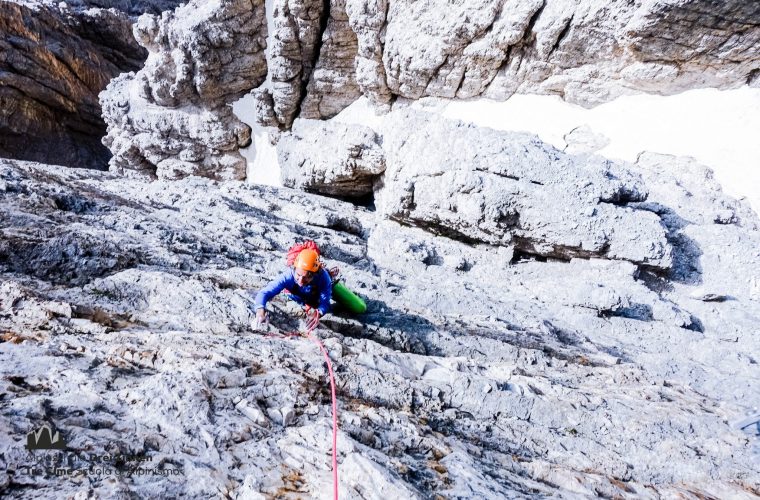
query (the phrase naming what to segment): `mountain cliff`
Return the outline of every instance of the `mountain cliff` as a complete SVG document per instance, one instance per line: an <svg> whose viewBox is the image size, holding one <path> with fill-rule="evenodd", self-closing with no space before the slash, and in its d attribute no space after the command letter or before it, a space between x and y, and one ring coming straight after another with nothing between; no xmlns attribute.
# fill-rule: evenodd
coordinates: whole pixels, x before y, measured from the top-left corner
<svg viewBox="0 0 760 500"><path fill-rule="evenodd" d="M0 201L0 427L0 496L11 498L172 498L330 498L333 406L328 375L331 365L337 388L337 452L340 498L753 498L760 495L760 367L760 221L747 202L726 195L709 167L690 157L643 151L631 162L596 155L606 139L587 127L574 129L563 151L528 133L497 130L448 118L436 108L441 99L507 99L515 93L551 94L588 107L631 93L673 94L689 88L759 85L760 6L753 2L693 0L591 1L210 0L186 2L1 2L0 120ZM367 302L367 313L353 316L337 306L312 333L326 347L329 367L313 342L295 334L304 313L281 294L271 302L269 330L253 330L252 296L285 268L285 255L293 242L316 240L328 267L339 266L344 284ZM253 154L263 158L262 141L273 150L283 187L254 185L242 150L257 139ZM66 448L29 451L25 446L42 428ZM373 112L351 123L338 115L358 100L369 102ZM255 120L246 124L231 109L242 98L250 99Z"/></svg>

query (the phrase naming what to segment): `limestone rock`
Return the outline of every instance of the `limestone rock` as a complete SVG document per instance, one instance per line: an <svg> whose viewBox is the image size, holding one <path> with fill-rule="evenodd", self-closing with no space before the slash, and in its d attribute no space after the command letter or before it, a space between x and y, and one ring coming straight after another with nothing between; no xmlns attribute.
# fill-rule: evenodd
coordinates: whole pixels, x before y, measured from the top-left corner
<svg viewBox="0 0 760 500"><path fill-rule="evenodd" d="M367 127L351 126L338 123L298 119L290 132L283 135L278 142L277 148L279 161L282 171L282 181L285 186L331 195L358 197L372 193L374 183L385 169L384 155L377 134Z"/></svg>
<svg viewBox="0 0 760 500"><path fill-rule="evenodd" d="M655 196L642 203L636 203L637 208L657 213L665 226L668 240L673 248L674 263L669 276L675 282L706 286L722 294L750 293L753 277L736 274L725 275L715 272L715 267L732 268L742 268L747 262L760 257L760 250L752 248L752 240L746 235L751 234L758 228L757 215L744 203L739 202L724 194L710 169L691 158L651 153L644 153L639 156L636 165ZM717 249L729 243L737 248L736 252L724 253Z"/></svg>
<svg viewBox="0 0 760 500"><path fill-rule="evenodd" d="M633 210L628 203L646 200L647 192L639 177L624 166L593 156L571 156L555 150L529 134L505 133L438 118L426 113L405 110L392 113L383 136L387 167L382 190L378 194L380 211L387 217L466 241L513 246L518 250L532 254L560 258L598 256L626 260L654 268L667 269L672 264L671 249L665 238L665 230L655 214Z"/></svg>
<svg viewBox="0 0 760 500"><path fill-rule="evenodd" d="M346 10L351 28L356 33L358 44L358 55L355 61L356 79L363 93L380 109L389 110L392 94L386 79L386 71L383 61L383 53L385 41L385 23L389 5L389 0L346 0Z"/></svg>
<svg viewBox="0 0 760 500"><path fill-rule="evenodd" d="M41 298L33 291L17 283L8 281L0 284L2 295L0 299L0 327L19 326L29 330L51 328L51 324L55 324L54 318L72 318L72 309L70 305L64 302L47 301Z"/></svg>
<svg viewBox="0 0 760 500"><path fill-rule="evenodd" d="M103 141L112 150L111 169L118 172L135 171L141 174L172 179L194 174L220 179L241 179L245 177L245 161L237 149L250 144L250 128L236 118L227 104L240 97L263 81L266 73L266 63L264 54L265 18L263 2L250 3L239 0L220 0L215 2L190 3L160 17L149 15L141 16L134 28L135 37L149 52L145 67L136 73L124 74L113 80L101 95L104 117L108 125L108 134Z"/></svg>
<svg viewBox="0 0 760 500"><path fill-rule="evenodd" d="M735 88L752 80L760 65L756 57L760 28L747 20L760 18L758 5L737 0L718 4L709 0L615 2L555 0L531 0L509 3L498 0L480 0L455 5L435 0L420 2L393 1L368 4L361 0L348 0L347 7L351 25L359 40L359 55L356 62L357 78L364 94L379 102L388 102L391 94L415 99L425 96L466 98L481 95L504 100L515 92L559 94L571 102L589 106L610 100L622 94L644 91L671 94L695 87Z"/></svg>
<svg viewBox="0 0 760 500"><path fill-rule="evenodd" d="M272 15L274 31L269 37L268 57L269 73L265 92L256 96L261 102L257 103L257 107L265 107L271 102L272 111L263 113L276 116L277 123L280 127L289 128L295 118L304 97L304 93L319 52L319 44L322 38L322 17L328 13L323 12L326 5L322 0L272 0ZM263 126L272 124L267 122L262 122Z"/></svg>
<svg viewBox="0 0 760 500"><path fill-rule="evenodd" d="M541 8L544 3L539 0L529 0L507 5L500 1L482 0L475 2L466 2L448 10L418 3L391 2L388 17L391 21L386 26L386 46L384 57L388 86L403 97L418 98L426 95L470 97L482 93L486 84L490 82L507 57L508 49L522 40L532 18ZM426 26L425 30L413 30L412 26Z"/></svg>
<svg viewBox="0 0 760 500"><path fill-rule="evenodd" d="M320 51L306 90L306 95L301 105L300 118L321 119L330 118L344 109L361 95L361 91L356 80L355 67L355 60L358 54L358 43L356 34L351 29L346 11L346 0L331 0L328 21L322 37Z"/></svg>
<svg viewBox="0 0 760 500"><path fill-rule="evenodd" d="M347 286L368 300L368 312L356 318L337 311L325 317L315 333L329 349L338 388L340 498L363 498L371 491L403 498L551 496L679 496L743 497L757 489L755 427L749 418L760 377L756 360L760 304L746 280L759 279L757 265L760 233L756 216L718 191L705 168L683 158L642 155L637 168L650 189L647 200L626 203L664 218L676 261L669 273L653 273L625 260L512 258L508 248L462 242L389 220L376 221L377 214L341 201L287 189L197 178L147 182L104 172L88 172L18 161L0 160L0 341L0 426L7 431L0 438L4 467L0 477L0 495L14 497L27 492L21 471L31 464L24 437L45 422L55 426L71 447L100 455L119 453L151 458L140 466L163 473L134 474L130 482L95 481L88 486L94 496L148 496L159 487L170 496L278 496L287 491L311 498L330 490L331 400L323 353L308 339L279 337L297 328L296 310L281 296L269 303L272 335L256 335L247 329L252 317L248 297L283 269L285 253L293 241L314 237L329 265L339 264ZM36 497L76 496L82 484L46 474L34 477ZM41 273L14 254L44 253ZM723 302L694 300L697 289L727 295ZM733 209L735 223L714 223L713 211ZM108 266L102 265L113 250L135 258ZM80 252L75 245L83 239L100 243ZM691 248L673 241L680 236L691 238ZM661 175L668 166L677 176Z"/></svg>
<svg viewBox="0 0 760 500"><path fill-rule="evenodd" d="M172 179L191 174L223 179L244 177L243 160L237 150L250 142L248 128L221 108L253 89L258 123L288 130L296 117L324 119L332 117L361 95L369 97L378 112L388 111L397 98L418 99L427 96L464 99L480 96L503 100L517 92L561 95L567 101L590 107L625 94L644 92L671 94L695 87L733 88L757 81L760 64L754 54L760 39L758 25L744 20L760 17L756 4L734 0L716 5L709 0L609 2L558 0L527 0L509 3L502 0L480 0L455 4L432 0L422 2L347 0L274 0L270 9L273 32L268 35L267 66L264 70L265 20L263 4L239 5L229 1L207 4L202 10L209 22L181 22L194 5L165 18L140 21L136 37L152 52L144 69L134 77L123 76L104 97L104 110L110 129L105 142L113 152L112 169L128 169ZM570 152L591 151L604 142L601 138L582 137L576 132ZM190 40L206 37L220 39L196 50ZM211 20L211 11L243 14ZM154 117L141 124L138 115ZM192 125L184 125L188 117L197 117Z"/></svg>
<svg viewBox="0 0 760 500"><path fill-rule="evenodd" d="M94 8L83 10L73 10L36 2L17 3L5 1L0 4L0 50L3 54L0 64L0 154L7 157L48 162L74 167L105 168L110 152L99 142L105 131L97 95L105 87L110 79L122 72L137 69L147 55L135 42L131 34L131 21L125 13L115 9Z"/></svg>

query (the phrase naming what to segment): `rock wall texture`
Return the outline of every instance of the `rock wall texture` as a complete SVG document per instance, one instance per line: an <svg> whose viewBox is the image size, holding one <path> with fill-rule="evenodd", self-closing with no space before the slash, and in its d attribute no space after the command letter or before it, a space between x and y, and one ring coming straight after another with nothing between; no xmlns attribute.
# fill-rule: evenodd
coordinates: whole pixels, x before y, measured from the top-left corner
<svg viewBox="0 0 760 500"><path fill-rule="evenodd" d="M479 95L503 99L516 92L560 94L567 101L588 106L604 102L622 94L641 91L669 94L696 87L734 88L753 80L760 65L757 54L760 43L760 6L755 2L716 2L711 0L580 2L565 0L527 0L516 2L497 0L447 3L439 2L389 1L384 21L376 21L382 14L366 11L361 0L356 0L357 8L347 8L353 25L372 26L360 38L367 45L374 36L374 48L360 53L357 67L378 65L378 54L382 54L383 71L366 71L360 83L373 73L371 88L387 86L391 94L411 98L430 96L467 98Z"/></svg>
<svg viewBox="0 0 760 500"><path fill-rule="evenodd" d="M731 88L760 82L760 7L757 2L697 0L642 1L509 0L442 1L368 0L274 0L266 69L262 57L267 32L262 3L248 5L217 1L178 11L177 17L151 21L151 30L170 31L177 36L149 43L150 35L137 37L152 51L147 67L137 75L135 88L182 88L194 63L212 68L217 81L235 81L225 96L199 93L196 100L185 89L172 99L142 97L141 93L119 87L123 95L106 97L106 101L119 102L124 106L105 105L110 132L106 143L115 155L112 165L117 169L132 168L174 178L191 172L214 177L241 177L242 165L236 149L247 142L247 129L221 108L243 93L253 89L258 120L262 125L288 129L296 117L323 119L333 117L362 94L371 100L378 111L389 111L396 98L418 99L427 96L464 99L480 96L503 100L516 93L558 94L568 101L590 107L624 94L643 92L670 94L697 87ZM175 108L187 102L210 112L219 123L188 128L172 124L173 131L160 130L155 122L138 124L116 108L144 109L146 103L169 124ZM191 39L204 38L211 26L181 20L197 8L221 30L228 30L232 46L220 41L206 44L209 48L193 52ZM172 138L171 145L162 144L162 133Z"/></svg>
<svg viewBox="0 0 760 500"><path fill-rule="evenodd" d="M336 312L325 317L316 332L328 349L335 370L338 397L340 498L510 498L519 497L752 498L760 490L757 400L760 309L760 220L742 205L722 194L708 169L688 159L646 154L628 168L650 186L648 199L626 203L663 220L674 263L668 271L651 271L625 260L517 258L512 265L508 248L473 242L467 244L387 220L352 204L292 190L197 178L149 182L106 173L0 160L0 429L0 495L11 498L110 497L226 497L235 498L321 497L330 491L331 402L322 354L308 339L279 337L298 328L298 310L281 297L270 303L272 335L252 334L249 295L282 270L288 246L305 237L316 239L330 265L339 264L348 286L367 299L369 310L359 318ZM30 477L26 433L46 423L54 426L77 453L71 468L120 470L118 478L89 473L86 482L50 473ZM97 459L119 453L149 457L140 467L160 473L126 474L131 466Z"/></svg>
<svg viewBox="0 0 760 500"><path fill-rule="evenodd" d="M266 83L255 91L260 123L281 128L289 128L298 112L305 94L305 90L316 61L322 34L328 14L326 3L321 0L273 0L272 5L273 32L268 39L268 59L269 71Z"/></svg>
<svg viewBox="0 0 760 500"><path fill-rule="evenodd" d="M514 92L556 93L587 106L630 91L674 92L686 86L757 83L758 3L692 1L443 0L273 0L273 33L268 33L264 1L196 0L173 11L139 16L133 35L148 54L144 68L116 76L101 95L112 171L94 172L1 158L0 162L0 497L130 498L134 497L245 498L319 497L330 491L331 402L323 357L313 344L296 336L301 309L280 296L270 302L271 335L251 330L251 295L282 271L288 246L308 238L317 241L329 266L339 264L346 285L367 300L367 314L352 317L336 307L315 329L336 369L341 499L532 497L745 498L760 493L758 387L760 383L760 220L747 206L723 194L708 168L690 159L643 152L632 165L590 155L602 142L582 127L571 133L575 154L559 151L531 136L476 127L405 107L404 97L507 97ZM0 3L8 31L8 77L9 113L39 113L36 101L75 113L97 113L97 102L82 107L71 95L86 96L106 80L76 64L133 64L119 45L136 2L119 3L129 14L91 9L89 2L73 6L82 39L112 39L100 52L73 58L64 42L37 43L37 33L72 28L47 7ZM244 184L245 162L237 150L250 142L250 129L232 114L229 104L253 90L261 123L279 128L277 150L287 184L300 190ZM33 457L24 447L28 431L53 424L76 455L75 470L119 470L110 477L28 473ZM388 113L377 130L318 119L333 116L360 94ZM26 94L19 78L47 66L78 76ZM97 458L119 454L151 458L139 475L126 464ZM302 192L342 196L376 195L374 208Z"/></svg>
<svg viewBox="0 0 760 500"><path fill-rule="evenodd" d="M228 104L262 83L266 76L267 67L264 53L266 30L264 3L239 0L219 0L210 2L192 2L160 16L146 15L140 17L134 28L135 39L150 52L144 67L136 73L123 74L113 80L101 95L104 118L108 124L108 134L103 140L113 153L110 165L112 170L168 178L196 175L222 179L245 179L245 161L237 149L250 143L250 128L235 117Z"/></svg>
<svg viewBox="0 0 760 500"><path fill-rule="evenodd" d="M377 205L382 215L405 224L419 226L460 240L498 245L513 245L515 249L533 254L567 259L580 256L591 256L626 260L648 266L666 269L671 265L671 250L658 217L651 213L633 209L628 204L646 200L647 192L640 177L623 166L596 156L567 155L543 143L533 135L501 132L440 118L432 114L409 110L394 110L385 125L383 140L387 167Z"/></svg>
<svg viewBox="0 0 760 500"><path fill-rule="evenodd" d="M379 2L346 0L348 23L357 38L358 47L353 76L341 75L344 82L357 82L362 92L383 109L397 96L415 99L427 96L466 98L481 96L504 100L515 92L556 94L571 102L590 107L621 95L642 91L669 94L697 87L735 88L746 83L757 84L760 67L760 9L756 2L716 2L711 0L580 2L569 0L482 0L462 2L384 0ZM335 114L325 101L340 105L343 99L328 93L321 101L326 110L323 117ZM327 51L323 57L339 59Z"/></svg>
<svg viewBox="0 0 760 500"><path fill-rule="evenodd" d="M106 127L101 117L98 94L112 78L122 72L139 68L146 54L134 41L131 35L131 21L125 13L114 9L63 10L35 3L20 4L4 1L0 5L0 84L0 156L49 162L74 167L105 168L111 153L100 143Z"/></svg>
<svg viewBox="0 0 760 500"><path fill-rule="evenodd" d="M362 95L355 74L355 63L358 52L358 39L350 25L346 7L346 0L331 0L327 25L322 35L321 47L317 61L306 89L306 95L301 105L300 117L309 119L330 118L341 111Z"/></svg>
<svg viewBox="0 0 760 500"><path fill-rule="evenodd" d="M277 147L278 158L282 171L282 182L286 186L324 194L348 197L360 197L372 194L375 182L385 170L385 161L380 139L375 132L366 127L350 126L338 123L298 119L294 124L291 131L280 138Z"/></svg>

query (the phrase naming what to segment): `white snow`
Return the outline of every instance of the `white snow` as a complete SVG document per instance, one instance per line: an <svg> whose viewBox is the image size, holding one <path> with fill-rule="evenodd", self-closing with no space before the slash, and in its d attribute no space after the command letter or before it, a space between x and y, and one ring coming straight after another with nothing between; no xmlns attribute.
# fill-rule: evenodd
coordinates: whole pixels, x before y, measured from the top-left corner
<svg viewBox="0 0 760 500"><path fill-rule="evenodd" d="M241 154L247 161L247 173L246 180L250 183L269 185L282 187L279 165L275 146L270 143L267 130L263 127L256 123L254 111L253 95L249 94L233 103L233 113L242 121L250 126L252 130L251 134L252 142L249 147L240 149Z"/></svg>
<svg viewBox="0 0 760 500"><path fill-rule="evenodd" d="M756 212L760 211L760 89L745 87L733 90L698 89L671 96L644 95L626 96L591 109L567 103L556 96L516 95L503 102L485 99L449 101L429 98L413 102L401 100L395 105L410 106L440 113L444 116L500 130L524 131L536 134L544 141L562 150L568 147L564 137L575 128L586 125L594 133L606 137L610 142L597 153L609 158L633 162L642 151L691 156L714 170L715 177L727 193L738 198L745 197ZM375 115L368 101L362 97L333 119L346 123L360 123L380 131L383 119Z"/></svg>
<svg viewBox="0 0 760 500"><path fill-rule="evenodd" d="M240 149L241 154L247 161L247 173L246 180L250 183L269 185L282 187L279 165L275 146L270 143L266 129L256 123L254 109L253 95L249 94L233 103L233 113L242 121L252 127L252 142L249 147ZM270 48L273 42L272 38L274 31L273 8L273 0L265 0L265 8L267 23L267 45L265 49L266 60L269 65L270 58ZM271 84L271 72L267 72L266 80L263 86L268 88Z"/></svg>
<svg viewBox="0 0 760 500"><path fill-rule="evenodd" d="M446 118L457 119L499 130L524 131L536 134L544 141L562 150L567 148L566 135L576 128L584 126L608 140L608 144L596 153L609 158L634 162L642 151L689 156L713 169L715 177L727 193L739 199L743 198L760 214L760 89L745 86L734 90L698 89L671 96L645 95L625 96L590 109L567 103L556 96L516 95L504 102L481 99L464 101L429 98L413 101L399 99L395 106L409 106L439 113ZM256 183L281 185L275 147L269 143L265 130L254 123L247 97L235 103L235 113L253 128L253 145L240 151L249 161L249 180ZM332 119L340 122L362 124L381 132L384 117L376 114L368 100L362 97Z"/></svg>

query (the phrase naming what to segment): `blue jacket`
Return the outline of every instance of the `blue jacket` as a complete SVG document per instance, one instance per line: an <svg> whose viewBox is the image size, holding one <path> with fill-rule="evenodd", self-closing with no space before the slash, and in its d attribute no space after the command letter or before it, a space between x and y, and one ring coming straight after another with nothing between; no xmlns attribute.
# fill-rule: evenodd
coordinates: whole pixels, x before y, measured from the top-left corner
<svg viewBox="0 0 760 500"><path fill-rule="evenodd" d="M303 287L298 286L294 278L294 272L292 268L288 268L258 293L255 298L255 309L265 308L267 303L284 289L289 290L291 299L302 305L308 304L313 307L317 307L323 316L331 311L330 303L332 292L332 281L328 272L323 268L320 269L309 284Z"/></svg>

